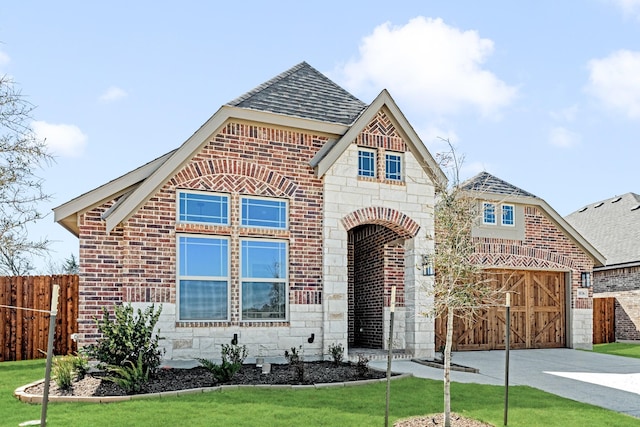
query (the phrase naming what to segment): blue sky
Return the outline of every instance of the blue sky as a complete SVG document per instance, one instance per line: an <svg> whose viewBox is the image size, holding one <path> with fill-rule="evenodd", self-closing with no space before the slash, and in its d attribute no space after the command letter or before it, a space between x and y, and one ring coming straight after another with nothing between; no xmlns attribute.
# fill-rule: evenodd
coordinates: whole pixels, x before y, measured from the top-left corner
<svg viewBox="0 0 640 427"><path fill-rule="evenodd" d="M0 9L0 73L11 75L35 106L33 127L49 143L57 163L37 173L45 180L45 190L54 196L46 212L179 146L223 104L304 60L368 103L386 87L433 154L445 148L437 137L449 138L465 157L463 179L485 170L544 199L563 216L589 203L629 192L640 192L640 0L447 1L337 2L269 1L215 2L117 1L104 2L39 1L4 2ZM78 240L49 217L30 229L32 236L52 239L52 260L61 260L78 251Z"/></svg>

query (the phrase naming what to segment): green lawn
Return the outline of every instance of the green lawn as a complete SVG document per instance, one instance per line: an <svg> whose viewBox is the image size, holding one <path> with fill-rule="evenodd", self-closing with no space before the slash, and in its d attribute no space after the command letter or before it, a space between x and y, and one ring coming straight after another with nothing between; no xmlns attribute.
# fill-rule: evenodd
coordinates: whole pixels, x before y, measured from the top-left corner
<svg viewBox="0 0 640 427"><path fill-rule="evenodd" d="M608 354L619 356L629 357L636 358L640 358L640 344L620 343L609 343L607 344L597 344L593 346L593 352Z"/></svg>
<svg viewBox="0 0 640 427"><path fill-rule="evenodd" d="M262 426L380 426L384 424L385 382L372 385L304 390L287 390L248 388L162 399L150 399L108 404L86 404L50 403L48 411L49 426L215 426ZM640 426L640 420L610 411L568 400L527 387L513 386L510 390L509 426L574 426L595 425ZM20 422L39 419L41 406L20 403L12 394L15 388L44 376L44 361L0 362L0 426L17 426ZM429 413L442 412L442 382L414 378L392 381L391 420ZM452 383L452 410L502 427L504 389L499 386Z"/></svg>

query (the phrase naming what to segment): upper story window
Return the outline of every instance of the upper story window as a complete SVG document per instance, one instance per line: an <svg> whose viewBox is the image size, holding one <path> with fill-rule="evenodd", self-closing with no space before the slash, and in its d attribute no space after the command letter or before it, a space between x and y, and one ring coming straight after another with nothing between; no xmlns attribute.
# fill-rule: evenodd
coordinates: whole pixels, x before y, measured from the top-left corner
<svg viewBox="0 0 640 427"><path fill-rule="evenodd" d="M254 197L241 197L241 226L257 227L279 229L287 229L287 203L285 200Z"/></svg>
<svg viewBox="0 0 640 427"><path fill-rule="evenodd" d="M483 205L483 224L488 224L495 225L496 223L496 206L494 203L484 202Z"/></svg>
<svg viewBox="0 0 640 427"><path fill-rule="evenodd" d="M205 223L223 225L229 225L229 220L228 210L229 202L229 197L226 195L188 191L178 191L178 220L182 222Z"/></svg>
<svg viewBox="0 0 640 427"><path fill-rule="evenodd" d="M385 153L385 178L389 180L402 181L402 155L398 153Z"/></svg>
<svg viewBox="0 0 640 427"><path fill-rule="evenodd" d="M515 226L514 205L508 204L504 204L501 206L502 214L501 220L502 225L509 226Z"/></svg>
<svg viewBox="0 0 640 427"><path fill-rule="evenodd" d="M241 308L242 320L284 320L286 316L288 248L286 241L253 239L241 239Z"/></svg>
<svg viewBox="0 0 640 427"><path fill-rule="evenodd" d="M220 320L228 320L229 294L229 243L227 238L215 237L201 237L182 235L178 237L178 245L179 319L185 321Z"/></svg>
<svg viewBox="0 0 640 427"><path fill-rule="evenodd" d="M364 149L360 148L358 152L358 176L365 177L376 177L376 153L374 150Z"/></svg>

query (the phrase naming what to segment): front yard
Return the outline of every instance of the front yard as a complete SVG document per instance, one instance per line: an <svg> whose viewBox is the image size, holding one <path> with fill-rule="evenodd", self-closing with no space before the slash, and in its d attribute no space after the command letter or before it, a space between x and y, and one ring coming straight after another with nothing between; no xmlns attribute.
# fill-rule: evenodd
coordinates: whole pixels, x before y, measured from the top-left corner
<svg viewBox="0 0 640 427"><path fill-rule="evenodd" d="M48 426L193 426L227 425L242 426L285 426L298 425L321 426L379 426L384 424L385 382L376 384L350 387L296 390L245 388L162 399L157 398L109 404L50 403L48 410ZM558 397L529 387L510 387L509 426L582 426L599 425L640 426L640 419ZM44 377L44 360L0 363L0 425L15 426L24 421L39 419L41 406L21 403L13 397L14 388ZM390 420L442 411L442 381L409 378L392 382L391 391ZM499 386L452 383L452 410L466 416L486 421L497 426L502 426L504 389Z"/></svg>

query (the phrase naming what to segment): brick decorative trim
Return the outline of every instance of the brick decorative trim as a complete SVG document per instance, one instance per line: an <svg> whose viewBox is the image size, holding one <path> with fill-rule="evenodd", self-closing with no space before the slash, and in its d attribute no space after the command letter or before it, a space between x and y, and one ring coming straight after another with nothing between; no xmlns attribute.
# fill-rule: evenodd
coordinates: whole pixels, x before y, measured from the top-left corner
<svg viewBox="0 0 640 427"><path fill-rule="evenodd" d="M573 270L577 269L575 260L552 251L538 248L524 246L519 244L497 243L485 243L477 243L475 252L472 256L472 262L476 264L492 266L543 269L569 269Z"/></svg>
<svg viewBox="0 0 640 427"><path fill-rule="evenodd" d="M228 158L212 158L190 163L169 182L175 186L185 187L194 189L211 190L228 187L232 183L233 190L242 193L292 197L298 190L298 184L270 168L251 162ZM223 181L226 185L221 185Z"/></svg>
<svg viewBox="0 0 640 427"><path fill-rule="evenodd" d="M369 207L360 209L352 212L342 218L342 223L346 230L350 230L360 225L369 224L381 225L390 229L395 232L401 237L405 239L413 238L418 232L420 228L419 224L409 217L401 212L390 208L377 206L379 207Z"/></svg>

